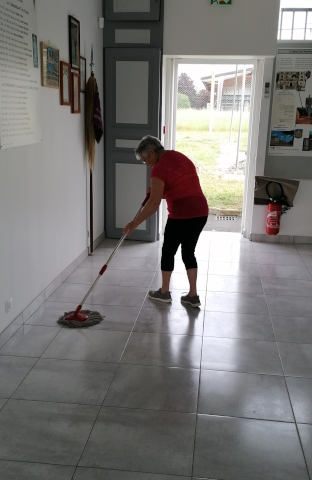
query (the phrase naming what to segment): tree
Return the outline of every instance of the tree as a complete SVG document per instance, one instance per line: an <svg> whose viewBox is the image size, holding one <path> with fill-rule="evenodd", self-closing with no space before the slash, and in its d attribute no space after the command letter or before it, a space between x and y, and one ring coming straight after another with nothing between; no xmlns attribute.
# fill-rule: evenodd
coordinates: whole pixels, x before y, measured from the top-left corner
<svg viewBox="0 0 312 480"><path fill-rule="evenodd" d="M187 109L191 108L190 100L189 99L187 95L180 93L178 93L177 102L177 108L180 109Z"/></svg>
<svg viewBox="0 0 312 480"><path fill-rule="evenodd" d="M206 108L209 101L209 92L204 88L197 92L194 83L194 81L184 72L179 75L178 80L178 94L184 95L188 97L190 103L190 107L179 105L179 99L178 102L178 108L188 108L201 109Z"/></svg>
<svg viewBox="0 0 312 480"><path fill-rule="evenodd" d="M209 92L205 89L201 89L197 94L197 106L196 108L200 109L207 108L207 104L209 101Z"/></svg>
<svg viewBox="0 0 312 480"><path fill-rule="evenodd" d="M194 84L193 80L185 73L184 72L179 75L178 80L178 92L183 94L187 96L189 98L191 107L196 109L196 101L197 93Z"/></svg>

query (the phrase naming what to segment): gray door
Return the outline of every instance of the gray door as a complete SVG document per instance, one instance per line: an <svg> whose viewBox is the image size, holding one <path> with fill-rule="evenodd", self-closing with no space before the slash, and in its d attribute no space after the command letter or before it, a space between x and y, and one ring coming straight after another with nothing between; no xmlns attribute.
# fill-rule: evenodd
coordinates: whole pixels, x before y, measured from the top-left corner
<svg viewBox="0 0 312 480"><path fill-rule="evenodd" d="M104 4L105 8L105 19L111 21L111 20L118 21L122 20L129 21L137 20L144 21L155 21L159 20L160 16L160 0L105 0Z"/></svg>
<svg viewBox="0 0 312 480"><path fill-rule="evenodd" d="M160 100L160 50L156 48L105 48L105 55L105 199L105 232L107 238L120 238L125 224L132 220L146 195L146 189L149 184L150 169L135 159L134 151L143 136L148 135L159 136ZM158 224L158 218L157 214L141 224L129 237L135 240L152 241L157 240Z"/></svg>

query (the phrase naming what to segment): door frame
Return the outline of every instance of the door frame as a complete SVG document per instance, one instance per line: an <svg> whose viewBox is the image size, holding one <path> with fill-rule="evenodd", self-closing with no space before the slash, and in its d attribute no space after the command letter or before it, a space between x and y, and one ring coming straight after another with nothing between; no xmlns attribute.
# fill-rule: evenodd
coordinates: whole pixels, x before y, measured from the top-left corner
<svg viewBox="0 0 312 480"><path fill-rule="evenodd" d="M115 48L109 47L104 49L104 64L106 81L104 87L105 109L105 165L104 169L105 183L105 233L107 238L120 238L123 229L116 224L117 213L121 211L117 204L116 197L117 180L116 169L117 165L130 165L141 168L145 177L144 184L139 184L142 195L141 201L145 199L146 189L149 184L150 168L143 166L135 157L132 146L116 146L117 139L135 140L138 145L143 135L159 136L161 65L161 50L157 48ZM116 107L117 89L116 84L117 72L116 68L117 62L141 62L148 63L147 87L147 107L148 117L146 123L121 123L116 120ZM134 240L152 242L158 240L158 211L155 216L148 218L145 222L145 228L137 229L129 236L129 240ZM139 186L132 185L133 195L129 197L127 207L131 206L134 216L141 204L133 204L133 197L137 196Z"/></svg>
<svg viewBox="0 0 312 480"><path fill-rule="evenodd" d="M177 101L178 79L178 64L249 64L254 66L254 75L252 85L247 149L246 168L243 198L241 232L249 238L252 223L253 205L254 179L255 177L260 115L263 86L264 57L244 56L211 56L165 55L163 59L163 86L162 113L162 123L166 128L166 133L162 132L162 140L166 149L174 149L176 141L176 117ZM167 215L164 204L162 210L162 230L164 231Z"/></svg>

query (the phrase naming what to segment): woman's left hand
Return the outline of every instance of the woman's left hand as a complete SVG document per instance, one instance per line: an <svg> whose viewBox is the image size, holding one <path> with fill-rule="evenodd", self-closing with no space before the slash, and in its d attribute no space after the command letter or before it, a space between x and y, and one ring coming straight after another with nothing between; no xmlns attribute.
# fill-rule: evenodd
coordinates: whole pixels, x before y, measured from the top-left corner
<svg viewBox="0 0 312 480"><path fill-rule="evenodd" d="M127 224L124 228L123 233L123 235L129 236L136 227L133 221L131 221L131 222Z"/></svg>

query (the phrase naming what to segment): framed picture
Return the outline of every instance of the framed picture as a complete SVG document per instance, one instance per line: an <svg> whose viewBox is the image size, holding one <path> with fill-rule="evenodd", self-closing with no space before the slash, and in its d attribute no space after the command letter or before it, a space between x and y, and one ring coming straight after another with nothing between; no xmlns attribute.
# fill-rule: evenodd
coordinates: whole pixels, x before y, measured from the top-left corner
<svg viewBox="0 0 312 480"><path fill-rule="evenodd" d="M72 108L72 113L80 113L80 77L79 73L75 72L72 72L72 100L71 104Z"/></svg>
<svg viewBox="0 0 312 480"><path fill-rule="evenodd" d="M69 56L70 60L71 68L79 70L80 68L80 22L73 17L69 15Z"/></svg>
<svg viewBox="0 0 312 480"><path fill-rule="evenodd" d="M41 42L41 68L42 86L53 88L59 88L59 49L48 44L44 42Z"/></svg>
<svg viewBox="0 0 312 480"><path fill-rule="evenodd" d="M86 86L86 58L80 56L80 90L81 92L85 92Z"/></svg>
<svg viewBox="0 0 312 480"><path fill-rule="evenodd" d="M71 69L70 64L63 61L61 61L60 64L60 87L61 101L61 105L71 105L71 85L72 81L71 76Z"/></svg>

